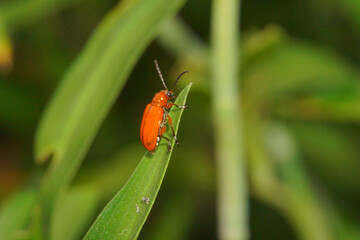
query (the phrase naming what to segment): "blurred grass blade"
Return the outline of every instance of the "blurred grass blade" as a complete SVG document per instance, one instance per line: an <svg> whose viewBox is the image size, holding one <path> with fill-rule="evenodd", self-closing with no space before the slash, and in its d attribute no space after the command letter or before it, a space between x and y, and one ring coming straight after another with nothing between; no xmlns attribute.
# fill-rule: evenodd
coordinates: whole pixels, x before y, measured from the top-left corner
<svg viewBox="0 0 360 240"><path fill-rule="evenodd" d="M246 69L253 63L262 58L266 57L267 54L271 54L273 50L275 50L287 40L287 36L282 28L276 25L268 25L262 30L253 31L249 31L245 32L241 40L241 49L240 53L241 65L241 69Z"/></svg>
<svg viewBox="0 0 360 240"><path fill-rule="evenodd" d="M340 8L344 9L345 11L343 15L345 17L352 21L350 21L350 24L353 28L354 26L355 31L358 32L360 25L360 2L357 0L337 0L336 2Z"/></svg>
<svg viewBox="0 0 360 240"><path fill-rule="evenodd" d="M293 227L300 239L305 239L330 240L335 239L333 235L333 231L326 216L326 212L324 206L322 206L319 196L316 190L312 185L302 164L297 142L293 135L291 133L284 125L278 124L272 124L270 126L265 140L271 150L272 157L278 170L278 173L283 182L283 190L286 197L286 210L285 214L291 222Z"/></svg>
<svg viewBox="0 0 360 240"><path fill-rule="evenodd" d="M26 189L17 193L2 204L0 212L0 239L9 240L16 238L18 233L25 229L29 218L30 218L37 199L38 194L36 190L30 189Z"/></svg>
<svg viewBox="0 0 360 240"><path fill-rule="evenodd" d="M130 1L122 1L101 23L78 58L63 78L44 115L37 131L35 150L36 159L41 163L53 155L53 161L45 177L42 192L42 204L44 208L44 216L48 216L58 193L64 185L68 184L80 165L97 131L123 86L131 70L146 47L155 36L161 23L173 16L185 0L177 0L173 1L161 0L150 1L144 0ZM49 223L45 218L44 223Z"/></svg>
<svg viewBox="0 0 360 240"><path fill-rule="evenodd" d="M84 240L101 239L103 240L118 239L124 240L129 239L136 239L150 211L159 190L169 162L172 151L168 153L166 141L161 141L157 150L153 153L147 152L139 164L126 184L121 190L105 208L99 216L85 237ZM177 132L183 109L172 108L169 114L172 118L175 132ZM179 95L175 103L180 105L184 105L191 86L190 83ZM143 199L144 197L149 199L148 205ZM171 144L174 146L174 139Z"/></svg>
<svg viewBox="0 0 360 240"><path fill-rule="evenodd" d="M99 192L96 188L85 186L80 186L71 188L64 194L62 199L58 203L55 208L54 215L54 223L52 227L54 227L51 232L51 240L73 240L80 239L81 235L91 223L91 219L96 216L94 216L98 207L98 202L100 198Z"/></svg>
<svg viewBox="0 0 360 240"><path fill-rule="evenodd" d="M290 123L291 129L295 135L302 149L302 153L306 156L313 156L306 163L316 174L316 176L332 188L347 194L349 194L355 189L360 189L360 180L359 176L360 162L359 160L360 152L358 141L352 141L353 131L345 131L332 124L325 124L323 122L291 121ZM328 149L325 151L322 149Z"/></svg>
<svg viewBox="0 0 360 240"><path fill-rule="evenodd" d="M293 98L290 96L279 97L276 110L276 113L283 117L294 119L299 119L324 120L334 122L360 122L360 88L357 83L350 83L346 85L346 79L344 79L344 83L341 89L340 85L336 90L327 89L312 93L304 97L297 97Z"/></svg>
<svg viewBox="0 0 360 240"><path fill-rule="evenodd" d="M243 240L248 239L248 213L247 187L245 173L245 160L242 141L242 135L240 110L241 106L240 102L239 73L240 64L239 61L239 44L240 0L231 0L227 1L219 0L213 0L212 9L212 54L211 58L212 82L212 102L215 137L215 146L217 177L217 211L218 215L217 220L217 231L219 240Z"/></svg>
<svg viewBox="0 0 360 240"><path fill-rule="evenodd" d="M269 93L275 95L286 92L291 93L302 91L313 92L320 89L334 89L341 88L357 81L359 73L355 66L347 61L337 54L333 52L318 46L304 42L291 40L292 41L286 41L270 50L271 52L255 59L251 65L246 66L242 74L242 79L246 85L250 85L256 89L262 90L261 95L268 101ZM263 32L254 33L253 39L257 35L266 34ZM246 53L250 49L244 49Z"/></svg>
<svg viewBox="0 0 360 240"><path fill-rule="evenodd" d="M60 11L68 6L75 4L83 0L28 0L13 0L9 1L4 1L0 3L0 17L3 21L6 26L12 31L18 28L34 23L42 18L50 15Z"/></svg>

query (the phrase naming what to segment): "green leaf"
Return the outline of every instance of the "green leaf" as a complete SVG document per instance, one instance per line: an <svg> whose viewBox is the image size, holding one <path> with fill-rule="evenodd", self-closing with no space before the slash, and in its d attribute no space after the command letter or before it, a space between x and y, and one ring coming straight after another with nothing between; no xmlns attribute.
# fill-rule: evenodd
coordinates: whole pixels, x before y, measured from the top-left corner
<svg viewBox="0 0 360 240"><path fill-rule="evenodd" d="M319 89L331 89L343 88L355 82L359 75L359 71L350 63L335 53L321 47L304 42L291 40L283 43L257 59L242 72L245 85L250 86L258 91L260 90L264 92L260 94L268 101L268 97L265 93L271 94L277 96L278 94L300 92L313 92Z"/></svg>
<svg viewBox="0 0 360 240"><path fill-rule="evenodd" d="M291 127L301 146L302 151L306 158L306 165L311 167L313 173L316 174L317 178L333 189L349 194L355 189L360 189L360 180L358 176L358 169L360 169L360 161L359 163L360 150L358 142L352 140L353 135L353 131L344 131L343 129L339 129L337 125L327 124L323 122L313 122L291 121Z"/></svg>
<svg viewBox="0 0 360 240"><path fill-rule="evenodd" d="M360 26L360 2L357 0L336 0L338 1L334 1L337 3L336 7L339 7L342 8L345 12L341 15L345 18L347 18L352 21L350 21L350 26L352 26L357 32Z"/></svg>
<svg viewBox="0 0 360 240"><path fill-rule="evenodd" d="M286 96L278 98L276 109L276 113L281 116L292 119L306 119L336 122L360 122L360 88L357 83L354 83L342 88L338 86L338 88L334 90L327 89L313 93L311 95L303 97L298 97Z"/></svg>
<svg viewBox="0 0 360 240"><path fill-rule="evenodd" d="M280 27L276 25L270 25L266 26L263 30L247 31L243 34L240 54L241 64L241 69L247 69L252 63L256 62L260 59L265 57L269 54L276 49L287 40L287 37L284 30Z"/></svg>
<svg viewBox="0 0 360 240"><path fill-rule="evenodd" d="M44 223L48 223L50 213L57 195L61 189L69 183L79 167L96 133L126 81L133 67L146 47L155 37L161 24L170 18L178 11L184 0L169 1L165 0L133 0L129 1L123 1L111 12L107 16L98 27L80 55L61 81L42 119L37 132L35 148L35 155L38 162L43 162L52 155L53 161L45 177L42 189L42 202L45 218Z"/></svg>
<svg viewBox="0 0 360 240"><path fill-rule="evenodd" d="M91 220L95 215L96 210L98 206L99 197L99 191L93 187L83 186L78 187L74 187L72 188L64 194L62 199L58 203L55 209L54 216L54 221L52 233L51 240L61 240L65 239L70 240L80 239L82 233L86 230L87 226L91 224Z"/></svg>
<svg viewBox="0 0 360 240"><path fill-rule="evenodd" d="M5 239L9 240L17 238L18 233L25 228L29 218L30 218L37 199L38 192L33 189L26 189L17 193L13 196L3 203L0 212L0 239Z"/></svg>
<svg viewBox="0 0 360 240"><path fill-rule="evenodd" d="M104 209L87 234L84 239L86 240L97 239L107 240L114 239L136 239L150 211L159 190L169 162L172 151L168 152L166 141L161 141L157 150L153 153L147 152L135 170L125 186L122 189ZM177 132L183 109L173 108L169 113L173 120L173 125L175 132ZM185 105L187 95L190 89L191 85L190 83L180 94L175 102L176 104ZM149 199L148 203L142 200L144 197ZM172 146L174 146L174 140L172 140Z"/></svg>
<svg viewBox="0 0 360 240"><path fill-rule="evenodd" d="M58 12L65 8L84 0L49 0L45 1L41 0L14 0L12 1L2 1L0 4L0 16L6 25L10 30L14 30L21 27L29 25L45 17L49 16Z"/></svg>
<svg viewBox="0 0 360 240"><path fill-rule="evenodd" d="M286 204L284 208L284 214L289 220L300 239L308 239L333 240L333 231L326 216L326 211L320 200L321 200L317 195L318 192L314 188L308 176L300 155L298 143L292 133L288 128L283 125L274 123L270 123L266 136L267 145L270 150L271 158L274 162L279 176L282 181L282 195L285 199Z"/></svg>

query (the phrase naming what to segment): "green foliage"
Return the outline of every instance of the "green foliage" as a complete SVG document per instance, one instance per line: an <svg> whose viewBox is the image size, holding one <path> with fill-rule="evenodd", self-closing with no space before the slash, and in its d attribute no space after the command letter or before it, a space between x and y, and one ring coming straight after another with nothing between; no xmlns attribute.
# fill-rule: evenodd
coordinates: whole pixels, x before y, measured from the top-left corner
<svg viewBox="0 0 360 240"><path fill-rule="evenodd" d="M38 0L15 0L13 1L4 1L0 3L0 14L1 18L5 24L9 29L13 31L19 28L33 23L47 16L54 14L62 9L72 5L80 1L81 0L50 0L46 1Z"/></svg>
<svg viewBox="0 0 360 240"><path fill-rule="evenodd" d="M21 231L26 225L30 217L33 213L33 209L35 204L37 200L37 191L33 189L25 189L15 194L4 202L0 210L0 239L7 239L11 240L16 239L22 235Z"/></svg>
<svg viewBox="0 0 360 240"><path fill-rule="evenodd" d="M55 240L59 240L66 239L71 240L80 239L82 234L91 223L90 219L92 219L95 215L98 204L99 198L99 194L96 188L80 186L69 189L62 197L58 202L55 208L54 213L54 222L52 228L50 239Z"/></svg>
<svg viewBox="0 0 360 240"><path fill-rule="evenodd" d="M47 220L53 205L61 188L68 184L77 170L95 135L123 86L131 70L139 57L156 33L159 24L171 16L180 7L182 0L174 1L170 4L162 0L149 2L145 1L135 1L123 2L109 14L96 30L86 47L62 80L40 123L36 138L35 151L36 159L40 162L45 161L49 156L53 156L51 166L43 182L42 195L42 203L44 207L44 215ZM165 11L157 11L161 8Z"/></svg>
<svg viewBox="0 0 360 240"><path fill-rule="evenodd" d="M180 16L174 17L185 0L125 0L115 7L113 1L81 0L2 0L0 7L0 240L29 240L86 239L183 239L223 239L230 234L249 231L251 239L348 240L360 239L359 225L360 185L358 174L360 154L360 89L359 0L290 1L285 5L279 0L260 5L254 1L244 1L239 12L238 1L214 1L213 6L207 1L188 1ZM153 64L153 59L158 59L168 85L185 69L191 72L178 83L178 88L185 87L190 79L194 82L189 110L182 119L178 138L182 147L169 154L164 141L154 155L141 156L145 151L139 140L139 127L144 107L162 86ZM171 115L179 121L182 110L172 109ZM177 100L184 103L189 85ZM243 159L245 173L239 171L239 159ZM241 15L241 33L236 19ZM250 201L247 214L245 199ZM216 213L215 206L221 206ZM168 165L171 154L172 164Z"/></svg>

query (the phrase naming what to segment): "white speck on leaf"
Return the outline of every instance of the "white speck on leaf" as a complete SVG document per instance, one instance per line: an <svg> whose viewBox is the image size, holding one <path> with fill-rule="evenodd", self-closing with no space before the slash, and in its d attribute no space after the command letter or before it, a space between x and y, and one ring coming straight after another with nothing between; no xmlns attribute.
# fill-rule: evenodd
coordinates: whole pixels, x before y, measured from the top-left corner
<svg viewBox="0 0 360 240"><path fill-rule="evenodd" d="M150 198L146 197L143 197L142 200L143 201L147 204L149 204L149 202Z"/></svg>
<svg viewBox="0 0 360 240"><path fill-rule="evenodd" d="M123 235L127 230L128 232L128 229L124 229L119 235Z"/></svg>

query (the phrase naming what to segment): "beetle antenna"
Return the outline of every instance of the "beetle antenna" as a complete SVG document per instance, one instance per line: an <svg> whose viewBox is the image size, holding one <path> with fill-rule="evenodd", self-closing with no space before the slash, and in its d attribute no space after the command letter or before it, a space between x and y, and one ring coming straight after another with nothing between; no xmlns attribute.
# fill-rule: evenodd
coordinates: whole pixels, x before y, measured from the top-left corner
<svg viewBox="0 0 360 240"><path fill-rule="evenodd" d="M183 72L179 75L174 83L172 88L171 91L173 90L178 81L184 74L189 73L189 71L185 71Z"/></svg>
<svg viewBox="0 0 360 240"><path fill-rule="evenodd" d="M163 78L162 74L158 65L158 64L157 60L154 60L158 73L161 80L166 90L168 90L168 89Z"/></svg>

